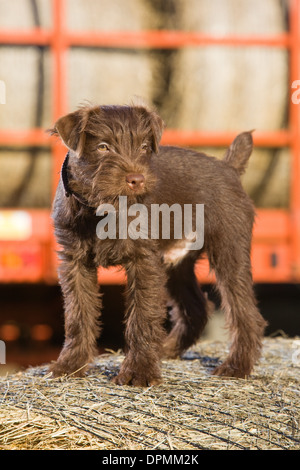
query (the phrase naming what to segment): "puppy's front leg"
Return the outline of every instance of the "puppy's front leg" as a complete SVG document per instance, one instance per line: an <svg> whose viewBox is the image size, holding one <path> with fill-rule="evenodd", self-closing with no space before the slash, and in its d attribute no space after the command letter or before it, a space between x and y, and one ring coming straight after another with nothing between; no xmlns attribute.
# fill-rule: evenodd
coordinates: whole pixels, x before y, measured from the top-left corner
<svg viewBox="0 0 300 470"><path fill-rule="evenodd" d="M134 258L126 264L127 278L127 303L125 336L126 342L126 356L123 362L119 374L113 381L120 385L130 384L136 386L149 386L159 384L161 381L160 362L164 337L163 323L165 319L166 311L165 275L159 255L152 251L143 256Z"/></svg>
<svg viewBox="0 0 300 470"><path fill-rule="evenodd" d="M77 376L82 376L89 362L91 362L97 353L96 341L99 331L98 318L100 314L100 298L97 280L97 271L95 266L88 262L86 255L79 257L72 257L70 253L61 252L61 263L59 267L59 278L64 298L65 310L65 340L63 348L56 363L50 369L54 376L73 373Z"/></svg>

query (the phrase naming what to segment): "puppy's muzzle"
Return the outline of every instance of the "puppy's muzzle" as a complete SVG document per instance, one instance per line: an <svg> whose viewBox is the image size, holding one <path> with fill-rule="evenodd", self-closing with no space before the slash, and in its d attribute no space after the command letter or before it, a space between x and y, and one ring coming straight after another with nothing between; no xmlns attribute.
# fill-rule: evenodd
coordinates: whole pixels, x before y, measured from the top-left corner
<svg viewBox="0 0 300 470"><path fill-rule="evenodd" d="M131 190L136 191L143 189L145 181L145 179L144 175L140 174L130 174L126 176L126 181Z"/></svg>

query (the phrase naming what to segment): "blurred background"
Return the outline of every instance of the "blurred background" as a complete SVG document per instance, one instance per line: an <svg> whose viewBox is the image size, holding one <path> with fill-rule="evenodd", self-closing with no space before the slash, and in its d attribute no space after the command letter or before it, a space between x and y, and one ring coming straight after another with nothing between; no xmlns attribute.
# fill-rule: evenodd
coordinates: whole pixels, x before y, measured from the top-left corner
<svg viewBox="0 0 300 470"><path fill-rule="evenodd" d="M0 101L0 339L6 343L7 365L18 368L55 360L63 343L63 304L56 276L56 257L50 217L51 205L65 151L61 144L44 133L60 116L87 102L102 104L127 104L137 94L156 107L167 124L162 143L193 147L220 158L237 132L254 129L255 148L242 183L256 204L258 216L254 232L252 260L255 284L260 310L269 323L267 335L300 335L300 147L300 106L291 101L291 87L294 80L300 79L300 0L0 0L0 78L2 95ZM123 291L124 277L113 272L100 271L99 278L104 294L104 330L98 350L122 348ZM209 324L204 338L227 339L222 313L218 312ZM214 284L205 264L197 268L197 275L218 310L219 302L213 288Z"/></svg>

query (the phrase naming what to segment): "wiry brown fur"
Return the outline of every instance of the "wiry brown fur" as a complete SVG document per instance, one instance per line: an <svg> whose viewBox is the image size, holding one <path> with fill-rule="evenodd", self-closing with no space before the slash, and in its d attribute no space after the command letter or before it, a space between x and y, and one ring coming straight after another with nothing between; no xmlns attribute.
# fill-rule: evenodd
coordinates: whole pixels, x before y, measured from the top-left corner
<svg viewBox="0 0 300 470"><path fill-rule="evenodd" d="M69 174L71 190L81 195L90 208L71 196L67 198L61 180L58 187L53 209L53 217L56 237L62 248L60 255L59 278L65 301L65 343L57 362L51 367L54 375L74 373L81 375L96 353L96 340L100 332L99 320L101 303L97 282L97 266L122 265L127 271L126 314L126 355L115 383L143 386L157 384L161 381L160 360L163 354L174 358L197 341L208 319L208 302L201 290L194 274L194 263L206 252L216 278L232 339L230 353L224 363L213 372L217 375L244 377L249 375L260 354L261 344L265 323L257 309L253 292L250 259L251 236L254 217L254 207L240 184L240 175L244 170L252 149L251 133L240 134L228 150L224 159L220 160L186 149L158 146L164 126L159 116L144 106L97 106L82 108L58 120L52 132L60 136L70 151ZM118 209L119 195L128 196L128 203L141 202L148 207L152 204L205 204L204 248L197 251L188 251L182 259L173 259L173 249L180 241L174 240L172 230L170 239L114 239L99 240L96 235L96 226L99 220L95 213L100 203L111 203ZM167 302L170 298L173 306L171 317L173 327L167 336L164 329ZM126 180L128 175L144 175L144 183L133 190ZM107 149L98 147L101 142L107 143Z"/></svg>

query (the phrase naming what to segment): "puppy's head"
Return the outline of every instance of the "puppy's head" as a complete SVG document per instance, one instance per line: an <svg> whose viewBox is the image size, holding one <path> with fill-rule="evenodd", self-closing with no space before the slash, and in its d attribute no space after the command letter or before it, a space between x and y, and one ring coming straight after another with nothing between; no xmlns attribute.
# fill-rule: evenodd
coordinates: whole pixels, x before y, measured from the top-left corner
<svg viewBox="0 0 300 470"><path fill-rule="evenodd" d="M151 171L151 159L158 151L164 124L158 114L144 106L97 106L95 107L83 107L61 118L56 122L52 134L58 134L70 151L70 170L72 177L71 183L76 191L81 193L91 201L97 204L101 201L108 201L116 198L121 195L132 197L142 196L153 189L155 178Z"/></svg>

